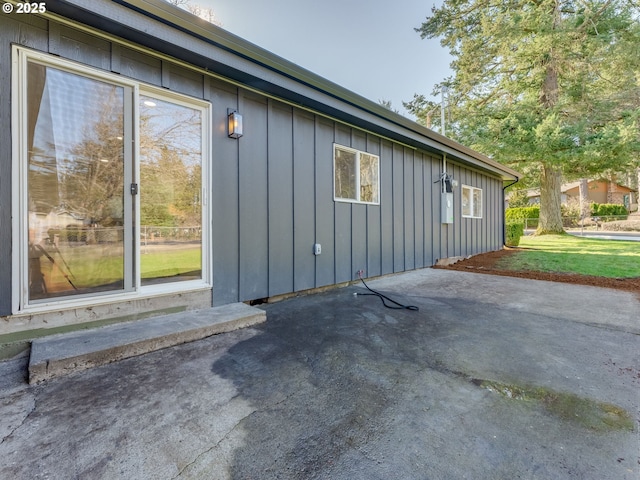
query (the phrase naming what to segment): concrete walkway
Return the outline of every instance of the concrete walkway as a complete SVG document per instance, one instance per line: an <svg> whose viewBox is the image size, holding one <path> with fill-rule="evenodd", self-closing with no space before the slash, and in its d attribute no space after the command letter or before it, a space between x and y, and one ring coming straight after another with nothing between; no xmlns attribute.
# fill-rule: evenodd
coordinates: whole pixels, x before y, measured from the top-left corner
<svg viewBox="0 0 640 480"><path fill-rule="evenodd" d="M582 232L578 230L573 230L568 232L569 234L580 237L590 238L611 240L632 241L640 241L640 232L610 231L586 231Z"/></svg>
<svg viewBox="0 0 640 480"><path fill-rule="evenodd" d="M385 309L377 298L353 295L365 289L355 286L263 306L269 320L259 325L169 348L32 385L25 383L26 359L15 360L0 382L0 478L153 479L514 479L639 479L640 375L640 303L635 295L611 290L443 270L426 269L372 281L369 285L399 300L419 306L420 312Z"/></svg>

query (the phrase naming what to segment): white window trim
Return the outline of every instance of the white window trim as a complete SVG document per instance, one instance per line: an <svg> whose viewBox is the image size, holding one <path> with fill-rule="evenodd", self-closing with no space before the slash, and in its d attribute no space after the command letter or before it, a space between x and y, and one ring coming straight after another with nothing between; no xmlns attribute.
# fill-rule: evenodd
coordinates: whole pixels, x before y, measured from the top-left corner
<svg viewBox="0 0 640 480"><path fill-rule="evenodd" d="M464 189L468 189L470 192L469 200L470 202L470 207L471 215L465 215L462 210L462 218L470 218L479 219L483 218L481 210L480 216L475 216L474 213L475 208L474 201L474 191L479 191L481 196L481 203L485 202L484 201L483 196L483 190L480 188L467 185L463 184L461 190L461 197ZM463 203L461 198L461 208L463 208Z"/></svg>
<svg viewBox="0 0 640 480"><path fill-rule="evenodd" d="M380 159L379 155L359 150L339 144L335 143L333 145L333 193L335 202L353 203L369 205L380 205ZM335 188L336 178L336 148L349 152L354 153L356 157L356 169L358 173L356 177L356 187L357 199L337 197ZM362 153L377 158L377 195L378 202L369 202L360 200L360 192L361 188L360 179L360 157Z"/></svg>
<svg viewBox="0 0 640 480"><path fill-rule="evenodd" d="M210 185L210 168L212 157L210 130L212 123L212 108L209 102L160 88L76 62L26 48L12 45L11 95L12 103L11 119L12 123L12 184L14 188L12 206L12 264L12 313L18 315L103 304L125 300L140 299L171 293L189 292L212 288L213 274L211 251L211 203L209 199ZM202 278L198 280L170 283L141 287L140 282L140 241L135 242L133 265L126 266L134 276L134 291L95 293L28 303L28 258L26 244L28 229L27 161L25 157L27 138L26 104L27 100L27 78L26 73L28 60L75 74L133 89L133 130L131 134L134 141L134 182L139 184L139 113L138 104L140 92L199 109L203 112L202 119L203 158L202 173ZM139 238L139 224L134 221L134 238ZM136 204L136 218L140 218L139 200Z"/></svg>

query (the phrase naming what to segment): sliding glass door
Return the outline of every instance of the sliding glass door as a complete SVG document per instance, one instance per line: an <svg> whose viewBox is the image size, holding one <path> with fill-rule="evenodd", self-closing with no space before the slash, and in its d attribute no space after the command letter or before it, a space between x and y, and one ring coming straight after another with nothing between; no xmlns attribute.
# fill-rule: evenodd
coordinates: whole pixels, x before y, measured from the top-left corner
<svg viewBox="0 0 640 480"><path fill-rule="evenodd" d="M202 141L203 112L195 108L149 95L140 95L139 107L140 111L140 254L141 284L145 285L198 279L202 278Z"/></svg>
<svg viewBox="0 0 640 480"><path fill-rule="evenodd" d="M34 55L20 49L22 55L17 74L19 86L17 124L21 125L19 163L16 167L20 174L20 221L21 309L25 306L109 294L151 293L162 284L174 283L177 289L208 285L210 272L204 246L208 237L206 195L209 150L207 136L209 105L205 102L144 85L42 55Z"/></svg>
<svg viewBox="0 0 640 480"><path fill-rule="evenodd" d="M126 119L125 93L131 94L131 89L80 76L44 65L29 62L27 66L27 164L28 295L31 300L108 291L122 291L132 288L131 276L127 277L124 266L132 252L125 247L126 225L131 223L130 202L125 202L126 158L131 153L125 151L124 140Z"/></svg>

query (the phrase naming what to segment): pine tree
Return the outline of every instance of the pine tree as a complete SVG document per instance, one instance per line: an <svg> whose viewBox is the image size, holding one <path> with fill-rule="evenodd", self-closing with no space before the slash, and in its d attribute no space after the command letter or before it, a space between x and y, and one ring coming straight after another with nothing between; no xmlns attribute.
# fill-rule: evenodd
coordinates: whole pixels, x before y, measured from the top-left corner
<svg viewBox="0 0 640 480"><path fill-rule="evenodd" d="M638 162L640 147L640 48L639 5L627 0L445 0L441 8L432 8L432 13L417 31L425 38L439 37L454 59L451 65L455 76L444 82L450 91L449 105L455 123L447 126L448 135L509 165L539 179L541 194L539 234L562 232L560 187L563 177L581 178L608 169L621 170Z"/></svg>

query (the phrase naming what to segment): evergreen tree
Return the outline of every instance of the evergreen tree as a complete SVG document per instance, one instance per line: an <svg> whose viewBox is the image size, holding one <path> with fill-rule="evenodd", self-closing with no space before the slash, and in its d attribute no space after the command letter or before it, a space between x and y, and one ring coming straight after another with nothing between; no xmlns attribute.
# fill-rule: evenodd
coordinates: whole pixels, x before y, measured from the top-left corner
<svg viewBox="0 0 640 480"><path fill-rule="evenodd" d="M448 104L454 123L446 126L448 135L538 179L542 196L538 234L562 232L560 186L564 175L575 179L608 169L621 170L638 163L640 110L640 6L630 0L445 0L441 8L432 8L432 13L417 31L425 38L439 37L454 59L452 65L455 75L444 82L450 93ZM410 102L406 107L415 114L420 110L418 103Z"/></svg>

